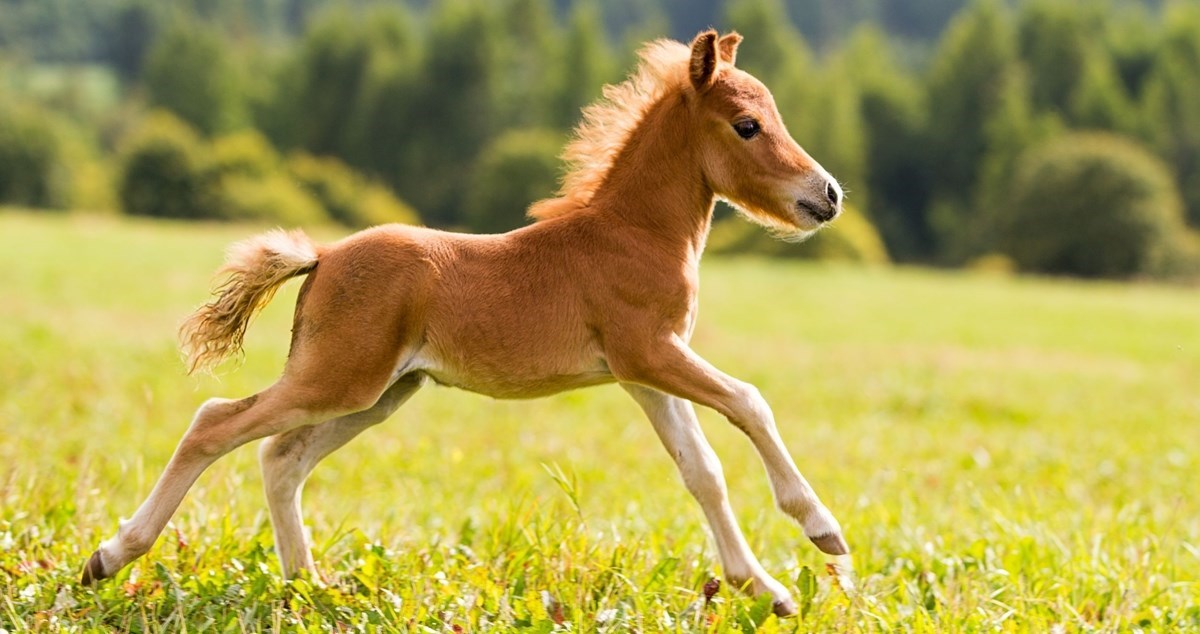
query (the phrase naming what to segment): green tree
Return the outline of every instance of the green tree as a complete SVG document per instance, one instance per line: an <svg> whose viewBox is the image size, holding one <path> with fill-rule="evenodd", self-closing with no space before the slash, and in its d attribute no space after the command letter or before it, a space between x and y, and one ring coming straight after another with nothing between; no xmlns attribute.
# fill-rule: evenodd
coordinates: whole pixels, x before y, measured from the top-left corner
<svg viewBox="0 0 1200 634"><path fill-rule="evenodd" d="M1031 95L1035 107L1040 110L1047 109L1066 113L1085 72L1094 31L1089 28L1088 16L1074 3L1057 0L1030 0L1022 5L1017 17L1017 36L1019 53L1030 69Z"/></svg>
<svg viewBox="0 0 1200 634"><path fill-rule="evenodd" d="M387 56L372 64L357 112L358 122L351 131L352 147L346 158L349 162L395 186L420 187L419 183L405 178L408 162L415 151L414 130L424 123L414 114L419 93L425 88L419 84L418 63L415 57Z"/></svg>
<svg viewBox="0 0 1200 634"><path fill-rule="evenodd" d="M1030 92L1031 88L1022 69L1014 68L1008 75L1000 93L998 106L984 124L987 149L980 166L980 181L973 196L973 213L958 225L955 242L945 245L944 253L950 261L963 262L997 250L998 223L1011 207L1011 184L1029 149L1063 133L1064 126L1060 115L1052 112L1036 113Z"/></svg>
<svg viewBox="0 0 1200 634"><path fill-rule="evenodd" d="M335 10L323 16L306 34L300 51L294 95L283 95L295 109L295 129L299 131L297 140L300 147L316 154L361 158L365 152L352 146L363 143L372 135L359 128L363 115L372 109L370 92L372 75L377 82L381 76L397 67L400 60L409 60L416 56L416 39L408 16L399 9L389 8L373 11L365 21L344 10Z"/></svg>
<svg viewBox="0 0 1200 634"><path fill-rule="evenodd" d="M495 11L488 4L447 0L439 4L432 19L423 67L419 75L421 89L414 97L407 144L406 168L395 175L396 190L414 203L428 223L444 226L461 224L464 220L462 206L465 195L464 179L479 152L501 125L500 83L502 76L501 62L506 58L500 50Z"/></svg>
<svg viewBox="0 0 1200 634"><path fill-rule="evenodd" d="M613 58L604 34L602 18L594 2L585 0L574 5L566 31L560 67L555 72L562 79L552 103L550 123L564 129L573 127L579 119L581 109L599 97L601 93L602 85L615 79Z"/></svg>
<svg viewBox="0 0 1200 634"><path fill-rule="evenodd" d="M1059 113L1072 127L1113 130L1133 134L1137 125L1135 112L1124 83L1104 38L1098 38L1096 34L1105 32L1105 13L1097 7L1058 0L1033 0L1023 5L1018 17L1018 39L1020 55L1028 67L1034 108Z"/></svg>
<svg viewBox="0 0 1200 634"><path fill-rule="evenodd" d="M1140 127L1136 108L1126 91L1112 59L1105 50L1094 48L1087 57L1082 75L1071 98L1069 106L1070 120L1076 127L1088 129L1109 130L1127 134L1136 134Z"/></svg>
<svg viewBox="0 0 1200 634"><path fill-rule="evenodd" d="M307 30L294 54L264 73L275 78L268 88L255 96L255 122L278 147L337 158L374 177L394 184L405 169L414 129L423 125L412 116L416 95L424 89L417 74L421 58L421 42L411 13L398 6L377 6L358 14L341 7L324 13Z"/></svg>
<svg viewBox="0 0 1200 634"><path fill-rule="evenodd" d="M216 32L208 27L177 22L158 37L148 55L142 77L151 104L171 111L207 136L233 130L246 122L245 105L234 60L230 55L228 43Z"/></svg>
<svg viewBox="0 0 1200 634"><path fill-rule="evenodd" d="M1109 54L1126 93L1135 101L1140 99L1156 58L1160 40L1156 17L1151 17L1146 5L1138 4L1124 4L1108 8L1109 18L1104 21L1103 47Z"/></svg>
<svg viewBox="0 0 1200 634"><path fill-rule="evenodd" d="M955 17L941 41L929 79L930 142L927 147L931 152L930 164L936 176L930 222L937 236L938 250L946 254L969 222L974 209L972 205L984 157L988 150L986 126L1003 104L1005 90L1019 70L1016 56L1015 33L1003 6L995 0L979 0Z"/></svg>
<svg viewBox="0 0 1200 634"><path fill-rule="evenodd" d="M925 147L928 123L924 95L917 79L894 62L895 56L883 33L873 26L857 30L847 46L845 66L853 69L854 80L859 86L861 115L865 143L864 154L866 178L865 185L870 194L869 212L890 252L899 260L927 259L933 246L933 238L924 214L930 195L932 176ZM859 197L854 195L855 204L860 204Z"/></svg>
<svg viewBox="0 0 1200 634"><path fill-rule="evenodd" d="M547 0L505 0L501 5L497 22L497 51L501 58L498 62L501 78L496 84L499 113L502 127L526 127L547 124L555 96L564 80L558 60L562 58L563 44L560 39L552 8Z"/></svg>
<svg viewBox="0 0 1200 634"><path fill-rule="evenodd" d="M410 119L415 93L425 89L416 83L421 59L420 40L413 19L408 12L391 7L379 7L367 14L365 23L360 27L366 31L365 38L370 44L370 53L365 59L366 66L364 78L355 97L346 132L345 146L340 154L345 161L368 173L388 178L400 168L405 145L408 141L412 127Z"/></svg>
<svg viewBox="0 0 1200 634"><path fill-rule="evenodd" d="M1200 7L1180 5L1169 10L1167 14L1165 39L1156 59L1145 89L1145 118L1149 125L1148 135L1157 151L1174 166L1187 208L1189 221L1196 226L1200 226Z"/></svg>

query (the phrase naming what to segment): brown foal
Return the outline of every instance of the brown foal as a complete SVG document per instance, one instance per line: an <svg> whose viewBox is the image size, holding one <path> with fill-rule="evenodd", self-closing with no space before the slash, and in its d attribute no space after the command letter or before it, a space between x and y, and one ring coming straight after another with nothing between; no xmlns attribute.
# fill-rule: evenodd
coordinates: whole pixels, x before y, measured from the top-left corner
<svg viewBox="0 0 1200 634"><path fill-rule="evenodd" d="M260 457L277 547L285 576L315 566L302 526L299 492L315 463L397 410L427 379L499 398L526 398L615 381L642 407L707 517L727 580L750 594L770 593L780 615L796 611L787 589L763 570L734 519L719 461L697 422L692 403L715 409L746 434L762 458L778 505L822 551L836 556L849 552L839 525L800 473L781 440L770 408L754 386L722 373L688 347L697 316L698 268L717 197L729 201L751 219L793 237L806 235L840 214L841 187L790 137L764 84L733 66L740 36L707 31L689 45L660 40L644 47L637 71L624 83L606 88L603 100L589 107L564 155L570 167L559 198L538 202L529 213L540 221L503 235L465 235L400 225L374 227L329 245L317 245L299 232L276 231L233 245L223 272L226 280L180 330L191 370L210 368L240 347L247 322L286 279L307 274L295 310L291 349L282 378L262 392L240 400L211 399L200 407L152 492L132 517L91 556L82 574L84 584L111 576L150 549L195 480L211 463L242 444L264 437Z"/></svg>

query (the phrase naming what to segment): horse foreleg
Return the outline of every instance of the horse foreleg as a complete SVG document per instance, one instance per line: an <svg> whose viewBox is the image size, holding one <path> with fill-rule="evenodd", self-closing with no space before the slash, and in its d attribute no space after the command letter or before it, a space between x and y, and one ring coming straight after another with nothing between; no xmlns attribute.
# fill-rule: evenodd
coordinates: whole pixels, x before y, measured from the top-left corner
<svg viewBox="0 0 1200 634"><path fill-rule="evenodd" d="M795 614L796 608L787 590L764 570L747 543L730 506L721 464L699 425L692 404L688 401L656 390L633 384L621 384L646 413L664 446L676 463L686 487L700 505L710 525L726 578L733 587L747 590L756 595L767 593L773 597L777 614Z"/></svg>
<svg viewBox="0 0 1200 634"><path fill-rule="evenodd" d="M116 535L101 543L84 567L80 582L87 584L112 576L127 564L144 554L150 549L180 504L186 493L205 469L222 456L249 441L312 423L322 417L318 413L289 403L287 397L274 387L258 395L239 400L211 399L200 407L151 493L130 519L121 521Z"/></svg>
<svg viewBox="0 0 1200 634"><path fill-rule="evenodd" d="M831 555L843 555L849 552L838 522L821 501L795 465L779 435L771 409L755 386L724 374L695 353L680 338L673 337L654 346L642 349L639 353L610 357L609 362L619 380L641 384L681 397L716 410L747 435L762 459L779 508L798 522L803 528L805 535L822 551Z"/></svg>
<svg viewBox="0 0 1200 634"><path fill-rule="evenodd" d="M314 564L308 539L304 533L301 506L301 493L305 481L318 462L344 445L364 430L385 420L419 388L424 380L422 375L412 374L400 377L370 409L330 420L314 426L295 429L266 439L261 445L259 454L266 494L268 500L277 551L285 578L293 576L301 569L314 570Z"/></svg>

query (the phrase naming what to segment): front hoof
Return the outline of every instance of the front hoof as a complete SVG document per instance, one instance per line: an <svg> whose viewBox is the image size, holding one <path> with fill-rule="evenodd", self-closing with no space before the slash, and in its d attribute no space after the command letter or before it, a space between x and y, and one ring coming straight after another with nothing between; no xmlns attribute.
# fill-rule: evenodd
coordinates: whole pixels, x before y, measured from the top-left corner
<svg viewBox="0 0 1200 634"><path fill-rule="evenodd" d="M782 618L792 617L798 614L798 609L796 603L789 597L785 597L787 598L775 600L773 604L773 611L776 616Z"/></svg>
<svg viewBox="0 0 1200 634"><path fill-rule="evenodd" d="M821 535L810 537L810 540L823 552L829 555L837 556L849 554L849 546L840 532L832 532Z"/></svg>
<svg viewBox="0 0 1200 634"><path fill-rule="evenodd" d="M101 554L98 549L91 556L85 565L79 582L83 585L90 585L112 576L104 570L104 566L101 558Z"/></svg>

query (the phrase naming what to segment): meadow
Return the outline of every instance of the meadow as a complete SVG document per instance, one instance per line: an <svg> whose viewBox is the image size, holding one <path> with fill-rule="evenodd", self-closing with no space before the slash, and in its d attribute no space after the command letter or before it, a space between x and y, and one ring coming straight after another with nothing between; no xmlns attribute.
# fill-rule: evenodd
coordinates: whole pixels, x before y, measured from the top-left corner
<svg viewBox="0 0 1200 634"><path fill-rule="evenodd" d="M748 259L708 259L702 267L702 309L693 347L723 370L758 385L773 407L785 440L803 471L841 522L854 554L857 585L852 588L826 573L827 560L774 505L761 467L747 440L711 411L700 411L702 423L723 461L735 512L766 569L792 589L804 615L780 621L765 603L710 583L720 572L702 516L636 405L617 387L607 386L534 401L497 401L447 388L426 387L395 415L319 465L304 491L304 505L322 575L283 582L275 559L254 445L241 448L204 474L151 554L94 589L76 584L82 563L148 493L197 406L211 396L246 396L272 382L285 359L296 281L288 285L251 327L244 363L227 363L217 377L185 377L173 338L179 321L204 298L226 244L257 229L249 226L167 224L73 215L35 215L0 212L0 632L51 631L778 631L949 632L1200 631L1200 293L1196 288L1089 282Z"/></svg>

